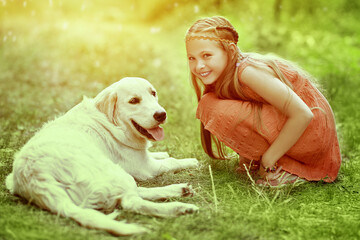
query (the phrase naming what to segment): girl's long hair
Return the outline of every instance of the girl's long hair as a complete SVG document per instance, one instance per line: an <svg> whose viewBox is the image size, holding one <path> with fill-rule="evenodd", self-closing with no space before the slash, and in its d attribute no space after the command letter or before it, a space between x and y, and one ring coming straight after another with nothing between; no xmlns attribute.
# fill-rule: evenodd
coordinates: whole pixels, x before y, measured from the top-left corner
<svg viewBox="0 0 360 240"><path fill-rule="evenodd" d="M201 97L209 91L213 91L219 99L230 99L247 100L251 105L251 112L255 113L254 125L260 134L262 134L261 125L262 127L261 114L262 103L252 101L244 95L238 79L239 62L246 57L249 57L249 62L252 66L261 68L264 64L270 67L278 78L285 84L292 89L292 84L279 69L278 62L291 66L295 69L302 75L308 79L314 80L310 75L294 64L278 57L253 53L242 54L237 46L235 54L232 50L231 44L237 43L239 37L236 30L226 18L218 16L198 20L190 27L186 34L186 40L193 35L209 37L216 37L220 39L225 39L230 41L216 41L228 54L228 63L219 79L215 82L214 86L205 86L195 75L191 73L191 81L199 102ZM227 158L225 145L206 129L201 122L200 133L202 146L206 154L213 158L220 159ZM212 142L216 147L216 152L213 151ZM290 97L284 107L285 109L290 101Z"/></svg>

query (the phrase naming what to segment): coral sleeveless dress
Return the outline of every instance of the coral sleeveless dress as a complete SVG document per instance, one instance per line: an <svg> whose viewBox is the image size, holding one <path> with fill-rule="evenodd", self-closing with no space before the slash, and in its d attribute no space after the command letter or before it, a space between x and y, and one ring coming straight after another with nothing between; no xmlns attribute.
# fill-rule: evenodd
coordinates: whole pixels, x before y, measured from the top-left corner
<svg viewBox="0 0 360 240"><path fill-rule="evenodd" d="M214 92L209 92L204 95L199 102L196 114L196 117L203 123L205 128L218 138L222 142L236 152L241 156L258 161L263 154L277 137L279 133L286 121L286 116L264 100L247 86L239 80L245 96L251 100L247 101L223 99L218 99ZM334 117L331 107L325 98L317 88L290 66L278 62L280 70L288 80L292 83L294 91L307 105L312 110L314 117L305 131L296 143L284 156L279 159L278 164L286 171L310 181L317 181L322 180L326 182L331 182L336 179L341 163L341 158ZM262 123L261 128L254 126L257 117L251 109L251 104L257 104L262 105L261 115ZM248 57L241 61L239 68L239 77L243 71L249 65L252 60Z"/></svg>

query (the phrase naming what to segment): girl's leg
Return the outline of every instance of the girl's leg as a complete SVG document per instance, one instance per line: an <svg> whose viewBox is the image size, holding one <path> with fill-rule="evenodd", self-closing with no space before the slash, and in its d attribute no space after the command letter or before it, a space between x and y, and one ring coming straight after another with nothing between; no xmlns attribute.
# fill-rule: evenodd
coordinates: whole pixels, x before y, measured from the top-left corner
<svg viewBox="0 0 360 240"><path fill-rule="evenodd" d="M221 100L211 95L208 97L203 97L198 107L197 116L208 130L227 146L239 154L240 160L238 171L246 171L244 164L248 170L256 171L259 167L259 161L261 157L278 135L283 126L286 121L286 117L279 111L271 105L262 104L259 112L260 106L253 106L247 101ZM284 159L280 158L278 165L288 165L288 162L294 162L300 163L291 158L284 156ZM292 181L294 177L290 177L287 173L285 177ZM287 170L285 166L282 168Z"/></svg>

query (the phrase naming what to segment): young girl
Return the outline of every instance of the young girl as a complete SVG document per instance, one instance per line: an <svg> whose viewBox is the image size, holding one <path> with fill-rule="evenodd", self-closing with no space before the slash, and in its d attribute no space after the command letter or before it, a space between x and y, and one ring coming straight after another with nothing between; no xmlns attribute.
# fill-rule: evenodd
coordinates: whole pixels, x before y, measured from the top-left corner
<svg viewBox="0 0 360 240"><path fill-rule="evenodd" d="M260 184L279 185L293 182L299 178L310 181L320 181L331 182L336 179L341 162L341 157L333 113L329 104L325 98L316 87L311 76L293 64L282 59L251 53L242 53L237 46L238 33L228 20L222 17L211 17L196 21L186 34L186 47L192 82L199 101L196 116L201 122L201 138L204 151L212 158L225 159L225 144L240 155L240 168L251 161L262 178L256 182ZM216 152L212 147L212 140L216 146Z"/></svg>

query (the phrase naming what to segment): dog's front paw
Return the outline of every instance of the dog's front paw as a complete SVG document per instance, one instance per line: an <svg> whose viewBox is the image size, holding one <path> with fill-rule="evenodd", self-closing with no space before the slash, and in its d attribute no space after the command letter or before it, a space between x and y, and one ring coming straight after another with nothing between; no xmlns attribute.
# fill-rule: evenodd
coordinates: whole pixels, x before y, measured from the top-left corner
<svg viewBox="0 0 360 240"><path fill-rule="evenodd" d="M180 184L173 184L166 187L167 188L169 192L169 196L174 197L192 197L195 193L195 192L192 188L192 186L186 183L182 183Z"/></svg>
<svg viewBox="0 0 360 240"><path fill-rule="evenodd" d="M177 208L176 211L176 215L180 215L191 214L199 212L199 208L196 205L190 204L181 203L183 204Z"/></svg>
<svg viewBox="0 0 360 240"><path fill-rule="evenodd" d="M195 158L187 158L185 159L180 159L180 161L184 164L184 168L197 168L199 165L199 161Z"/></svg>
<svg viewBox="0 0 360 240"><path fill-rule="evenodd" d="M191 185L188 184L182 188L182 197L191 197L195 194L194 190L193 190Z"/></svg>

